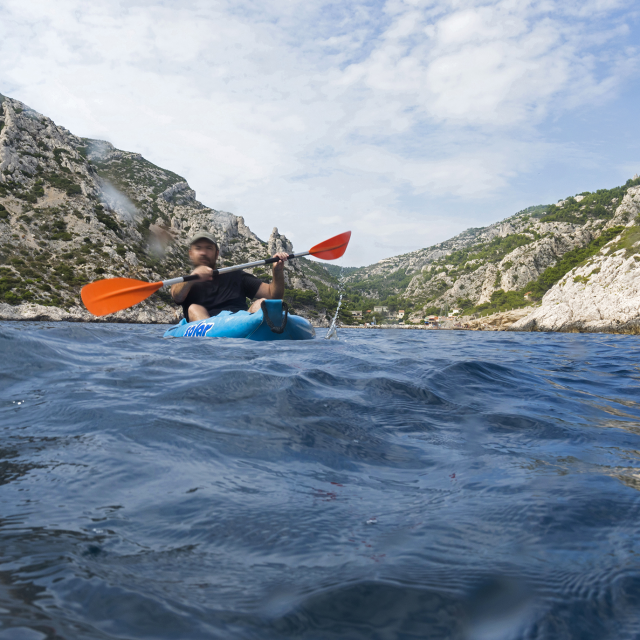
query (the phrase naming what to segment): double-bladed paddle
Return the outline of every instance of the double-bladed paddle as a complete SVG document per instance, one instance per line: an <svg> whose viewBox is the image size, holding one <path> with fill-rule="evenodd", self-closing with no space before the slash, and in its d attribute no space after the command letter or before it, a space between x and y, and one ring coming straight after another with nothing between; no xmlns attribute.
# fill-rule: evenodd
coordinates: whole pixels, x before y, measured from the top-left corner
<svg viewBox="0 0 640 640"><path fill-rule="evenodd" d="M133 306L143 301L162 287L185 282L199 280L199 275L188 275L158 282L150 283L128 278L113 278L99 280L84 286L81 291L82 300L89 312L96 316L104 316ZM314 246L308 251L290 254L287 259L292 259L309 255L325 260L332 260L340 258L345 253L352 232L347 231ZM213 270L213 275L221 274L243 269L274 263L278 261L277 256L267 259Z"/></svg>

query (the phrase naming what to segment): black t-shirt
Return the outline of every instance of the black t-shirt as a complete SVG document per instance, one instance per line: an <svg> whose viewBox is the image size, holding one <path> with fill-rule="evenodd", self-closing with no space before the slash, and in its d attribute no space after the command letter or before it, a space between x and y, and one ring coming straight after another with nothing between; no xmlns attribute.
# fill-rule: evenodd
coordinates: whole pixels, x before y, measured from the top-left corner
<svg viewBox="0 0 640 640"><path fill-rule="evenodd" d="M195 282L192 286L182 305L185 318L189 321L188 309L191 304L199 304L206 308L211 316L216 316L222 311L227 310L234 313L241 310L247 311L246 298L254 299L262 282L254 276L243 271L236 271L215 276L212 281Z"/></svg>

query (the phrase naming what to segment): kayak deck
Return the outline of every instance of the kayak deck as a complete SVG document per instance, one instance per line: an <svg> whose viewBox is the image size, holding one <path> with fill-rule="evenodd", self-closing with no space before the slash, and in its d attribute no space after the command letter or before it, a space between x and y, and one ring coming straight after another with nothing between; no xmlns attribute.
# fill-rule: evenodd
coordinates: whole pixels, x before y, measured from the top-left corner
<svg viewBox="0 0 640 640"><path fill-rule="evenodd" d="M262 308L254 314L243 311L233 313L224 310L219 314L205 320L188 322L184 319L177 325L170 328L165 332L164 337L214 337L243 338L258 341L287 340L307 340L315 337L315 331L311 324L304 318L289 313L286 304L281 300L265 300L262 304Z"/></svg>

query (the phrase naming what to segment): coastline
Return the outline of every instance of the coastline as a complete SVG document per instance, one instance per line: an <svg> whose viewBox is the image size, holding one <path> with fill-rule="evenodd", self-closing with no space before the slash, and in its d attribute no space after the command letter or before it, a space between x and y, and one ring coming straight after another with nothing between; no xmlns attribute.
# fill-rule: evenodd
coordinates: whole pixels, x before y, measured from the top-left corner
<svg viewBox="0 0 640 640"><path fill-rule="evenodd" d="M371 326L355 325L339 325L339 329L374 330L448 331L503 331L561 333L601 333L631 335L640 335L640 319L635 319L625 323L606 323L588 325L582 322L571 323L556 329L543 328L538 325L535 318L535 313L539 307L526 307L497 313L475 319L461 318L459 323L448 322L445 326L436 328L418 324L383 324ZM180 321L173 308L160 309L154 305L148 304L121 311L106 317L95 317L77 305L67 309L30 303L12 306L5 303L0 303L0 322L58 322L142 324L157 324L172 325ZM326 329L329 324L311 322L314 329Z"/></svg>
<svg viewBox="0 0 640 640"><path fill-rule="evenodd" d="M173 310L169 309L159 309L155 306L142 303L135 308L120 311L107 317L97 317L92 315L82 307L75 305L68 309L52 306L47 306L31 303L25 303L15 306L0 302L0 321L32 321L109 323L162 324L176 324L178 320Z"/></svg>

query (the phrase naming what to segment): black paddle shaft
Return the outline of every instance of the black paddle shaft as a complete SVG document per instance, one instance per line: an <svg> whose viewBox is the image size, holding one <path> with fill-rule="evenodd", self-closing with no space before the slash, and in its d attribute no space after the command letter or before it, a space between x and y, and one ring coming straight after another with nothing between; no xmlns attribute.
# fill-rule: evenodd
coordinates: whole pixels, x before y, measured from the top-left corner
<svg viewBox="0 0 640 640"><path fill-rule="evenodd" d="M264 264L269 264L277 262L277 261L281 259L277 257L274 257L264 260ZM289 260L293 259L297 257L295 254L289 254L288 257Z"/></svg>
<svg viewBox="0 0 640 640"><path fill-rule="evenodd" d="M200 279L198 274L194 274L183 277L183 282L195 281ZM281 259L277 257L273 257L268 259L261 261L261 264L271 264L276 262ZM218 269L214 269L212 275L212 276L216 277L220 273ZM293 259L299 257L294 254L289 254L287 259Z"/></svg>

